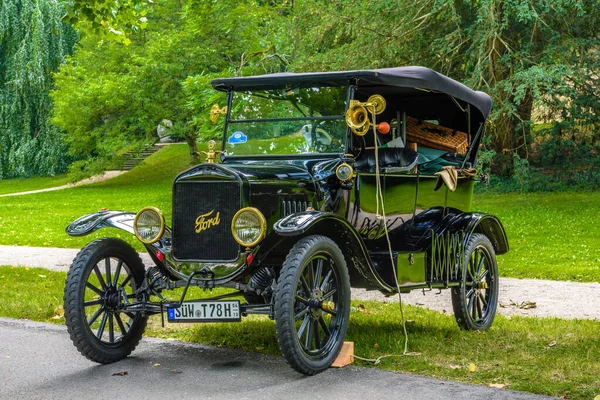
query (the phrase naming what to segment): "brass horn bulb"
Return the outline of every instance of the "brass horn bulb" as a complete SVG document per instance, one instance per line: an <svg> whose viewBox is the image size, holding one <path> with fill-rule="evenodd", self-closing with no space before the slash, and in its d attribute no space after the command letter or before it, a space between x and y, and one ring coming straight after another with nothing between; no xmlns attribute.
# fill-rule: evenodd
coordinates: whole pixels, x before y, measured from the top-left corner
<svg viewBox="0 0 600 400"><path fill-rule="evenodd" d="M381 134L387 134L390 132L391 128L388 122L382 122L376 125L377 129Z"/></svg>

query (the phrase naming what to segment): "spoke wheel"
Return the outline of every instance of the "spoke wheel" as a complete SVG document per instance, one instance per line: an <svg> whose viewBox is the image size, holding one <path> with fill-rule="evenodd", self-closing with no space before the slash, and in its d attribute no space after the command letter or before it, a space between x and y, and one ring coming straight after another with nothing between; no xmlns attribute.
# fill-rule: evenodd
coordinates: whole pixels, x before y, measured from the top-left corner
<svg viewBox="0 0 600 400"><path fill-rule="evenodd" d="M278 340L282 352L288 363L299 372L309 375L313 375L328 368L338 355L343 342L349 319L350 291L349 276L344 258L338 246L328 237L314 235L301 239L290 251L282 267L275 298L275 316Z"/></svg>
<svg viewBox="0 0 600 400"><path fill-rule="evenodd" d="M142 317L139 313L123 312L123 306L126 301L135 301L135 291L143 281L144 267L138 254L125 242L111 238L104 238L92 242L82 249L75 258L67 276L64 297L65 318L70 337L79 351L90 360L101 363L111 363L119 360L130 354L139 342L146 326L147 317Z"/></svg>
<svg viewBox="0 0 600 400"><path fill-rule="evenodd" d="M458 324L462 329L471 330L485 330L491 326L497 309L498 295L498 271L494 249L487 237L481 234L473 234L466 245L464 265L461 274L461 281L459 286L452 289L452 301L455 317Z"/></svg>

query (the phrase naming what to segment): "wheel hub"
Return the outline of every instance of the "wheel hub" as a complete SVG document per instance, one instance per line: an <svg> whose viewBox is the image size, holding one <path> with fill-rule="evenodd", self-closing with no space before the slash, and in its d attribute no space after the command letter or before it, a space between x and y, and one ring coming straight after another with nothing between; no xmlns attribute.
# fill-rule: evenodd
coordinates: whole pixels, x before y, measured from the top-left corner
<svg viewBox="0 0 600 400"><path fill-rule="evenodd" d="M309 301L310 308L310 314L313 319L318 319L322 314L321 306L323 302L323 293L320 289L315 289L311 294Z"/></svg>
<svg viewBox="0 0 600 400"><path fill-rule="evenodd" d="M105 294L105 300L104 304L107 309L111 311L112 311L116 310L119 304L119 300L120 300L119 294L115 288L113 287L108 287Z"/></svg>

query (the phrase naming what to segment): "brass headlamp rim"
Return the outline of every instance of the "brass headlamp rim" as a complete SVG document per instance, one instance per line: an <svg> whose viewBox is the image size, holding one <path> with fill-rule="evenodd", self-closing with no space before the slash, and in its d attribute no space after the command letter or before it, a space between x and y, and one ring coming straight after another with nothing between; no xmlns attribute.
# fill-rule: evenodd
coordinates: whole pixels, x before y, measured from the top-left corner
<svg viewBox="0 0 600 400"><path fill-rule="evenodd" d="M262 241L266 235L266 231L267 225L266 220L263 214L257 208L251 207L246 207L237 211L235 215L233 216L231 224L231 229L233 237L236 242L242 246L249 247L254 247ZM235 224L239 216L245 212L250 212L254 214L259 218L260 230L260 234L258 238L252 242L249 243L245 242L238 237L235 228Z"/></svg>
<svg viewBox="0 0 600 400"><path fill-rule="evenodd" d="M158 208L150 206L147 206L138 211L134 217L133 226L134 233L137 239L143 243L149 245L154 243L161 239L164 234L166 225L164 216ZM142 238L139 233L137 227L137 222L140 216L144 211L152 211L156 213L159 217L160 221L160 228L159 232L153 239L149 240Z"/></svg>
<svg viewBox="0 0 600 400"><path fill-rule="evenodd" d="M335 174L338 179L342 182L347 182L351 180L354 176L354 170L351 165L345 162L342 163L336 167ZM345 166L347 166L350 170L350 174L348 178L344 179L341 178L339 174L340 167L341 168Z"/></svg>

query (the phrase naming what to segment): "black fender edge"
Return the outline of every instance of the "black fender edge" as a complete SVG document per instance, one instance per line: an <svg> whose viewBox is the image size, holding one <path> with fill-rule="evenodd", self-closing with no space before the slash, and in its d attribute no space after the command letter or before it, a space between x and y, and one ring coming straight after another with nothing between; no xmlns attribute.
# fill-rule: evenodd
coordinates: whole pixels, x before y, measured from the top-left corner
<svg viewBox="0 0 600 400"><path fill-rule="evenodd" d="M84 236L104 227L112 227L120 229L130 233L134 236L133 223L136 213L119 211L102 210L97 212L88 214L80 217L67 226L65 230L68 235L73 236Z"/></svg>
<svg viewBox="0 0 600 400"><path fill-rule="evenodd" d="M390 286L378 275L369 256L368 251L361 237L351 224L345 218L333 213L311 210L302 212L293 214L278 221L274 224L273 229L276 234L283 237L305 236L315 234L320 234L328 237L335 241L342 250L345 256L353 286L361 286L371 289L376 289L386 294L396 293L397 289Z"/></svg>
<svg viewBox="0 0 600 400"><path fill-rule="evenodd" d="M506 254L509 250L509 244L505 230L498 217L492 214L477 212L465 212L455 209L447 209L446 211L430 209L431 212L445 213L447 215L440 221L430 228L437 234L449 232L464 232L466 236L464 240L468 240L473 233L480 233L485 235L490 240L497 255Z"/></svg>
<svg viewBox="0 0 600 400"><path fill-rule="evenodd" d="M501 255L507 253L509 250L509 244L505 229L499 219L495 215L483 213L466 213L472 217L466 229L469 235L469 236L474 233L483 233L491 242L497 255Z"/></svg>

